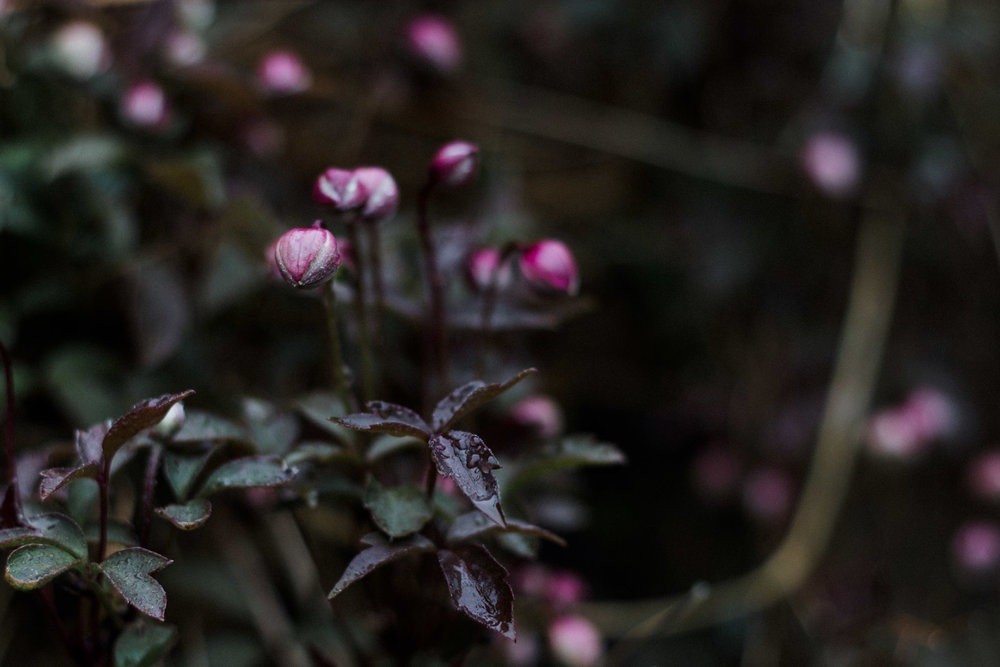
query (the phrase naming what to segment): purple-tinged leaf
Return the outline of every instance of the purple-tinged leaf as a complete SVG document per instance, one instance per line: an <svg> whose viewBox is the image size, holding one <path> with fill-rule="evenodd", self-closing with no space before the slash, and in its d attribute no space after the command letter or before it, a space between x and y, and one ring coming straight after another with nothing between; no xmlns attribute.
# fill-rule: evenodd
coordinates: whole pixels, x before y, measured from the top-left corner
<svg viewBox="0 0 1000 667"><path fill-rule="evenodd" d="M5 578L13 587L23 590L29 590L41 587L63 572L82 562L82 558L76 556L54 545L42 544L30 544L21 547L12 552L8 558L5 573Z"/></svg>
<svg viewBox="0 0 1000 667"><path fill-rule="evenodd" d="M144 620L131 624L125 628L115 641L113 653L114 657L114 667L150 667L158 663L176 641L177 630L174 626L160 623L153 624Z"/></svg>
<svg viewBox="0 0 1000 667"><path fill-rule="evenodd" d="M365 576L378 567L408 554L431 551L435 548L433 543L428 539L420 535L413 535L407 538L390 543L379 533L370 533L363 538L362 542L370 546L355 556L348 565L343 574L328 595L331 599L339 594L349 585Z"/></svg>
<svg viewBox="0 0 1000 667"><path fill-rule="evenodd" d="M188 390L177 394L166 394L157 398L148 399L137 404L131 408L129 412L114 421L103 439L102 446L105 459L110 461L117 450L133 437L145 430L154 426L160 422L169 410L171 406L193 394L195 390Z"/></svg>
<svg viewBox="0 0 1000 667"><path fill-rule="evenodd" d="M383 433L399 437L415 437L425 441L429 435L425 424L420 421L420 425L415 425L408 420L403 420L399 418L400 411L408 410L399 406L390 406L398 410L387 416L373 412L369 413L354 413L341 418L331 417L330 421L357 431L377 433ZM382 403L384 407L392 404ZM409 416L403 414L404 418Z"/></svg>
<svg viewBox="0 0 1000 667"><path fill-rule="evenodd" d="M50 495L70 482L82 478L95 478L98 471L98 463L89 463L75 468L54 468L41 471L42 480L39 487L39 494L42 501L47 500Z"/></svg>
<svg viewBox="0 0 1000 667"><path fill-rule="evenodd" d="M435 406L432 417L433 432L442 432L489 401L498 396L528 376L536 372L536 368L527 368L503 383L486 384L478 380L472 381L456 389Z"/></svg>
<svg viewBox="0 0 1000 667"><path fill-rule="evenodd" d="M10 528L0 529L0 549L6 549L18 547L27 544L38 543L40 534L35 529L23 527L14 527Z"/></svg>
<svg viewBox="0 0 1000 667"><path fill-rule="evenodd" d="M272 456L249 456L232 460L224 464L212 472L199 492L199 496L204 497L223 489L232 488L267 487L280 485L288 482L294 477L295 471L287 466L282 459Z"/></svg>
<svg viewBox="0 0 1000 667"><path fill-rule="evenodd" d="M114 545L122 547L129 547L138 546L138 540L130 524L120 520L109 518L106 527L106 540L108 545ZM97 544L100 539L100 525L98 521L94 521L86 524L85 534L88 543Z"/></svg>
<svg viewBox="0 0 1000 667"><path fill-rule="evenodd" d="M413 486L384 486L374 479L370 479L366 493L364 503L376 524L391 538L399 538L419 531L433 516L430 506L421 490Z"/></svg>
<svg viewBox="0 0 1000 667"><path fill-rule="evenodd" d="M368 401L365 407L371 412L381 417L385 420L408 425L429 436L431 430L425 421L414 411L403 406L383 401Z"/></svg>
<svg viewBox="0 0 1000 667"><path fill-rule="evenodd" d="M209 500L203 499L194 499L185 503L169 505L155 509L156 514L168 521L176 527L185 531L197 529L207 521L211 514L212 506Z"/></svg>
<svg viewBox="0 0 1000 667"><path fill-rule="evenodd" d="M452 542L461 541L491 533L499 532L524 534L549 540L564 547L566 542L558 536L542 528L529 523L514 519L506 519L507 527L503 528L490 520L480 512L469 512L456 518L447 533L447 541Z"/></svg>
<svg viewBox="0 0 1000 667"><path fill-rule="evenodd" d="M449 431L431 436L429 443L431 452L439 474L451 478L459 488L480 511L501 526L507 526L500 504L498 484L492 470L500 468L500 463L478 435L461 431Z"/></svg>
<svg viewBox="0 0 1000 667"><path fill-rule="evenodd" d="M117 551L106 558L99 567L126 601L141 612L158 620L163 620L167 601L164 589L150 574L160 570L170 564L171 560L157 553L138 547Z"/></svg>
<svg viewBox="0 0 1000 667"><path fill-rule="evenodd" d="M76 450L81 461L85 464L98 463L102 460L103 452L102 443L111 425L111 421L98 424L85 431L76 430L75 437L75 444Z"/></svg>
<svg viewBox="0 0 1000 667"><path fill-rule="evenodd" d="M513 593L507 580L508 572L485 548L477 545L468 545L452 550L442 549L437 552L438 560L448 586L450 596L455 607L477 622L511 640L516 640L513 613Z"/></svg>
<svg viewBox="0 0 1000 667"><path fill-rule="evenodd" d="M187 498L195 481L218 446L210 445L202 451L186 452L168 451L164 453L162 467L165 476L177 499Z"/></svg>
<svg viewBox="0 0 1000 667"><path fill-rule="evenodd" d="M42 538L39 542L55 545L80 558L87 558L87 545L83 531L73 519L63 514L57 513L48 513L32 517L28 520L31 526L38 531Z"/></svg>

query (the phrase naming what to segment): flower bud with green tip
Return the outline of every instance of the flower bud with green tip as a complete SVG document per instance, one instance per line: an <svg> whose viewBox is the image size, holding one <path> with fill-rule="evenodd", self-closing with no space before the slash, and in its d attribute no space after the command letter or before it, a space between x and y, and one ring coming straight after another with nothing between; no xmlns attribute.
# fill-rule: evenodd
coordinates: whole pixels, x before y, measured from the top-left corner
<svg viewBox="0 0 1000 667"><path fill-rule="evenodd" d="M290 284L298 288L311 288L331 278L339 267L341 258L337 242L333 234L322 227L319 220L310 228L298 228L288 231L279 238L274 251L275 262L283 278Z"/></svg>

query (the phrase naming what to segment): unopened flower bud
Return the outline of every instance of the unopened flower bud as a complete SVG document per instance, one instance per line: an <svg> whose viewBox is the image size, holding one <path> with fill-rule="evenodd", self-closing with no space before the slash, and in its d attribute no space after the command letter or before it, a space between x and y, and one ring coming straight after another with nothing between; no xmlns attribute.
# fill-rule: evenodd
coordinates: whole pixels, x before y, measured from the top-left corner
<svg viewBox="0 0 1000 667"><path fill-rule="evenodd" d="M405 28L406 43L410 53L416 60L442 74L449 74L455 71L460 64L462 56L461 44L457 33L452 23L443 17L435 15L422 15L410 21Z"/></svg>
<svg viewBox="0 0 1000 667"><path fill-rule="evenodd" d="M539 241L525 249L520 258L519 265L522 274L529 283L543 292L557 292L573 295L579 290L579 275L574 256L565 244L557 240L548 239Z"/></svg>
<svg viewBox="0 0 1000 667"><path fill-rule="evenodd" d="M360 167L353 171L362 189L367 193L367 197L361 209L361 216L367 220L376 221L386 219L394 215L398 207L399 197L399 191L396 182L388 171L380 167Z"/></svg>
<svg viewBox="0 0 1000 667"><path fill-rule="evenodd" d="M265 90L271 93L280 95L297 93L307 89L311 82L311 74L298 56L290 51L279 50L270 52L263 57L258 66L257 72L258 80Z"/></svg>
<svg viewBox="0 0 1000 667"><path fill-rule="evenodd" d="M52 57L55 64L66 73L77 79L83 80L88 79L105 70L110 64L109 50L103 32L93 23L80 20L65 24L54 33L51 40Z"/></svg>
<svg viewBox="0 0 1000 667"><path fill-rule="evenodd" d="M818 188L833 197L843 197L853 193L857 186L860 176L860 161L856 147L847 137L831 132L822 132L813 136L808 140L802 155L802 160L805 171Z"/></svg>
<svg viewBox="0 0 1000 667"><path fill-rule="evenodd" d="M155 426L153 430L160 434L169 436L179 430L183 424L185 419L185 412L182 402L177 402L172 405L159 423Z"/></svg>
<svg viewBox="0 0 1000 667"><path fill-rule="evenodd" d="M186 67L196 64L204 59L207 49L204 41L196 33L186 30L175 30L166 37L163 47L163 53L166 59L172 64L179 67Z"/></svg>
<svg viewBox="0 0 1000 667"><path fill-rule="evenodd" d="M165 93L159 85L151 81L142 81L133 85L126 90L121 100L121 114L126 121L137 127L149 129L160 128L167 124L170 114Z"/></svg>
<svg viewBox="0 0 1000 667"><path fill-rule="evenodd" d="M955 563L963 575L981 576L995 572L1000 564L1000 528L995 523L984 521L971 521L962 525L955 533L952 543L952 553Z"/></svg>
<svg viewBox="0 0 1000 667"><path fill-rule="evenodd" d="M506 261L498 267L501 257L501 250L495 247L482 247L470 254L466 262L466 276L472 288L478 291L486 291L492 286L495 271L496 275L497 287L502 288L510 284L512 277L510 266Z"/></svg>
<svg viewBox="0 0 1000 667"><path fill-rule="evenodd" d="M563 425L563 417L561 408L555 401L545 395L534 395L521 400L513 406L510 413L515 422L537 434L541 438L546 439L554 437L562 431Z"/></svg>
<svg viewBox="0 0 1000 667"><path fill-rule="evenodd" d="M316 202L333 206L339 212L355 209L365 204L368 197L368 193L355 171L346 170L335 168L329 168L320 175L314 183L313 192L313 198Z"/></svg>
<svg viewBox="0 0 1000 667"><path fill-rule="evenodd" d="M340 255L336 239L331 232L321 227L318 220L312 228L298 228L290 230L280 237L275 247L275 261L282 276L289 284L299 288L311 288L331 278L340 265Z"/></svg>
<svg viewBox="0 0 1000 667"><path fill-rule="evenodd" d="M462 187L470 183L475 178L478 168L478 146L462 141L454 141L442 146L435 155L430 164L429 171L431 182L437 185L452 188Z"/></svg>
<svg viewBox="0 0 1000 667"><path fill-rule="evenodd" d="M568 615L555 620L548 628L548 639L554 657L562 664L574 667L585 667L596 664L600 660L603 650L602 641L598 631L594 625L584 617L576 615Z"/></svg>

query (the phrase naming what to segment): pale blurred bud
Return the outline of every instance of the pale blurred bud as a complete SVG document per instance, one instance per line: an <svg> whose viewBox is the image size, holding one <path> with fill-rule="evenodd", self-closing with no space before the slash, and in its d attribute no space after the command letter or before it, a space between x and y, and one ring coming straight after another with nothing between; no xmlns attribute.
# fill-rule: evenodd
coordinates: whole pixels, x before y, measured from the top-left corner
<svg viewBox="0 0 1000 667"><path fill-rule="evenodd" d="M934 388L924 387L913 391L908 397L901 409L908 418L913 421L913 427L920 438L929 441L939 439L952 434L956 429L958 422L958 410L952 399L942 392Z"/></svg>
<svg viewBox="0 0 1000 667"><path fill-rule="evenodd" d="M395 214L398 208L399 192L396 182L388 171L380 167L361 167L354 170L354 174L367 197L360 211L362 218L372 221L377 221L390 218Z"/></svg>
<svg viewBox="0 0 1000 667"><path fill-rule="evenodd" d="M195 33L185 30L175 30L166 37L163 46L163 54L168 62L179 67L187 67L201 62L205 57L207 49L204 41Z"/></svg>
<svg viewBox="0 0 1000 667"><path fill-rule="evenodd" d="M513 276L509 263L505 262L498 268L501 257L501 249L487 245L474 251L466 259L466 277L471 287L478 291L487 291L491 286L496 271L497 288L503 288L511 284Z"/></svg>
<svg viewBox="0 0 1000 667"><path fill-rule="evenodd" d="M172 405L159 423L154 427L154 431L162 435L168 436L178 431L184 423L185 417L185 411L182 402L177 402Z"/></svg>
<svg viewBox="0 0 1000 667"><path fill-rule="evenodd" d="M431 182L436 185L451 188L461 187L470 183L475 179L478 169L478 147L468 142L462 141L455 141L443 145L434 156L429 166L429 174Z"/></svg>
<svg viewBox="0 0 1000 667"><path fill-rule="evenodd" d="M560 406L550 397L542 395L533 395L525 398L517 402L510 410L510 416L518 424L534 432L539 438L546 439L553 438L563 430L563 415Z"/></svg>
<svg viewBox="0 0 1000 667"><path fill-rule="evenodd" d="M832 197L843 197L852 194L857 188L860 178L860 164L858 152L854 143L845 136L830 132L821 132L810 137L802 153L802 162L807 175L820 190Z"/></svg>
<svg viewBox="0 0 1000 667"><path fill-rule="evenodd" d="M744 482L743 491L743 500L746 511L753 518L766 523L776 522L785 519L791 511L793 500L793 486L789 475L780 469L769 467L759 469L750 473Z"/></svg>
<svg viewBox="0 0 1000 667"><path fill-rule="evenodd" d="M337 168L329 168L320 175L314 183L313 192L313 199L319 203L329 205L341 212L358 208L364 205L368 197L368 193L362 184L356 172Z"/></svg>
<svg viewBox="0 0 1000 667"><path fill-rule="evenodd" d="M882 410L872 417L869 422L867 432L867 443L871 452L883 456L903 460L912 458L924 452L927 448L928 441L922 437L917 424L907 413L899 408Z"/></svg>
<svg viewBox="0 0 1000 667"><path fill-rule="evenodd" d="M957 566L963 574L978 576L995 573L1000 562L1000 529L994 522L980 521L970 521L959 527L952 540L952 555Z"/></svg>
<svg viewBox="0 0 1000 667"><path fill-rule="evenodd" d="M462 47L456 30L451 22L443 17L435 15L423 15L410 20L405 29L405 37L408 50L413 58L442 74L450 74L459 68L462 57Z"/></svg>
<svg viewBox="0 0 1000 667"><path fill-rule="evenodd" d="M104 34L95 24L82 20L68 23L59 28L51 37L51 45L53 61L64 72L77 79L83 80L88 79L106 70L110 64L110 54Z"/></svg>
<svg viewBox="0 0 1000 667"><path fill-rule="evenodd" d="M214 19L215 13L215 3L211 0L175 0L174 7L180 22L193 30L200 31L209 27Z"/></svg>
<svg viewBox="0 0 1000 667"><path fill-rule="evenodd" d="M564 609L580 603L586 596L586 586L581 578L574 573L562 571L553 573L549 576L545 593L547 599L556 609Z"/></svg>
<svg viewBox="0 0 1000 667"><path fill-rule="evenodd" d="M597 664L603 654L603 644L597 628L586 618L576 615L570 615L558 618L548 627L548 639L553 656L562 664L572 667L586 667Z"/></svg>
<svg viewBox="0 0 1000 667"><path fill-rule="evenodd" d="M151 81L143 81L134 84L125 91L120 103L120 108L122 116L126 121L135 126L147 129L153 129L160 128L167 124L170 114L165 93L159 85Z"/></svg>
<svg viewBox="0 0 1000 667"><path fill-rule="evenodd" d="M981 454L970 463L967 472L967 481L971 492L980 499L996 502L1000 500L1000 451L995 450Z"/></svg>
<svg viewBox="0 0 1000 667"><path fill-rule="evenodd" d="M258 80L264 89L273 94L282 95L300 92L308 88L311 82L311 74L301 60L295 53L285 50L278 50L267 53L258 64L257 74Z"/></svg>

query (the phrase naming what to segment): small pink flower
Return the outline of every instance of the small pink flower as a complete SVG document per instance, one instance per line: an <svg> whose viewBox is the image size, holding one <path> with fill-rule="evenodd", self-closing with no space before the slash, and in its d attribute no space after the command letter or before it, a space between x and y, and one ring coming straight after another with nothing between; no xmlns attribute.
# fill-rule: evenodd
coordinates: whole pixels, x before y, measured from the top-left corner
<svg viewBox="0 0 1000 667"><path fill-rule="evenodd" d="M148 129L162 128L169 122L170 114L165 93L159 85L151 81L141 81L130 86L125 92L121 100L121 114L128 122L137 127Z"/></svg>
<svg viewBox="0 0 1000 667"><path fill-rule="evenodd" d="M972 461L968 468L967 479L971 492L976 496L982 499L992 501L1000 501L1000 451L994 450L982 454Z"/></svg>
<svg viewBox="0 0 1000 667"><path fill-rule="evenodd" d="M420 62L443 74L450 74L459 68L462 57L462 48L457 32L452 23L443 17L429 14L414 18L407 25L405 31L406 42L411 55Z"/></svg>
<svg viewBox="0 0 1000 667"><path fill-rule="evenodd" d="M456 188L464 186L472 182L478 170L478 147L468 142L460 141L454 141L442 146L433 157L429 167L429 173L432 184L451 188Z"/></svg>
<svg viewBox="0 0 1000 667"><path fill-rule="evenodd" d="M792 483L787 473L776 468L762 468L750 473L744 483L743 492L744 507L751 517L767 523L781 521L788 516L792 509L793 495Z"/></svg>
<svg viewBox="0 0 1000 667"><path fill-rule="evenodd" d="M548 639L553 655L560 663L573 667L585 667L596 664L600 659L603 652L603 642L597 629L591 622L582 616L574 615L567 615L557 619L548 627Z"/></svg>
<svg viewBox="0 0 1000 667"><path fill-rule="evenodd" d="M511 408L510 414L514 421L520 425L531 430L540 438L545 439L553 438L561 432L563 427L563 417L561 408L555 401L545 395L535 395L522 399Z"/></svg>
<svg viewBox="0 0 1000 667"><path fill-rule="evenodd" d="M258 80L266 91L275 94L291 94L303 91L308 88L311 82L311 74L297 55L290 51L278 50L267 53L259 62L257 72Z"/></svg>
<svg viewBox="0 0 1000 667"><path fill-rule="evenodd" d="M586 585L576 574L564 571L552 573L548 578L545 593L546 599L557 609L564 609L580 603L586 597Z"/></svg>
<svg viewBox="0 0 1000 667"><path fill-rule="evenodd" d="M844 197L854 192L860 179L860 160L854 143L842 135L830 132L820 132L809 138L802 155L802 161L806 173L818 188L832 197Z"/></svg>
<svg viewBox="0 0 1000 667"><path fill-rule="evenodd" d="M313 199L318 203L330 205L336 210L341 212L358 208L364 205L368 198L368 193L355 171L333 168L329 168L320 175L314 183L313 192Z"/></svg>
<svg viewBox="0 0 1000 667"><path fill-rule="evenodd" d="M574 256L565 244L557 240L548 239L539 241L525 249L520 258L519 264L521 272L528 283L544 292L559 292L571 295L576 294L579 288L579 275Z"/></svg>
<svg viewBox="0 0 1000 667"><path fill-rule="evenodd" d="M924 387L911 392L900 410L913 422L913 427L920 438L927 441L936 440L951 434L957 425L958 417L958 411L953 401L948 396L936 389L928 387Z"/></svg>
<svg viewBox="0 0 1000 667"><path fill-rule="evenodd" d="M472 288L478 291L486 291L491 287L494 276L496 270L497 288L507 287L512 282L512 273L509 265L506 261L498 268L501 257L501 252L499 248L488 246L477 249L468 256L466 263L466 276Z"/></svg>
<svg viewBox="0 0 1000 667"><path fill-rule="evenodd" d="M331 278L339 267L340 255L335 237L332 233L321 227L318 220L312 228L298 228L290 230L280 237L275 247L275 261L282 276L289 284L299 288L308 288L313 287Z"/></svg>
<svg viewBox="0 0 1000 667"><path fill-rule="evenodd" d="M972 521L962 525L956 532L952 541L952 554L956 564L964 574L981 575L994 573L1000 563L1000 528L995 523L983 521Z"/></svg>
<svg viewBox="0 0 1000 667"><path fill-rule="evenodd" d="M906 412L896 408L884 410L876 414L869 422L867 433L867 443L870 449L875 453L882 456L899 459L911 459L923 453L927 448L928 441L922 437L917 424Z"/></svg>
<svg viewBox="0 0 1000 667"><path fill-rule="evenodd" d="M360 211L362 217L367 220L376 221L390 218L397 212L399 198L399 191L396 182L388 171L380 167L361 167L354 170L354 174L367 197Z"/></svg>

